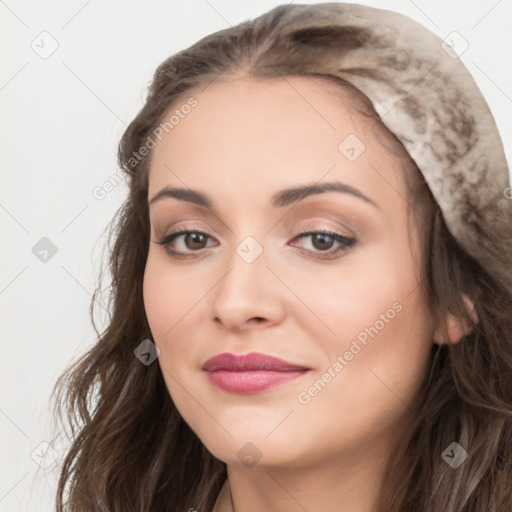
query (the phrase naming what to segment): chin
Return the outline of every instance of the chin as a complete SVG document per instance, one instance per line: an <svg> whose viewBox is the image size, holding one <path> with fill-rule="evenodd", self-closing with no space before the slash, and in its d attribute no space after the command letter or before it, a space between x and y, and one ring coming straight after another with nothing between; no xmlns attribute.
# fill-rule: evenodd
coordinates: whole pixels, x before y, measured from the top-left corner
<svg viewBox="0 0 512 512"><path fill-rule="evenodd" d="M230 435L218 425L216 429L210 429L196 433L209 452L224 463L231 465L244 465L250 468L256 464L269 466L286 464L300 456L297 452L298 443L292 438L286 439L276 431L272 432L276 424L271 425L263 424L255 425L248 422L240 422L236 424L230 424L229 429Z"/></svg>

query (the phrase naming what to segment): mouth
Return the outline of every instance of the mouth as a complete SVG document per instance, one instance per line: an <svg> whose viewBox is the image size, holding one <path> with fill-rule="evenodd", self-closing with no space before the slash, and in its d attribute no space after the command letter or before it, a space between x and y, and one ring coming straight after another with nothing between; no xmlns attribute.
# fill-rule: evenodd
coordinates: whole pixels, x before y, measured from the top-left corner
<svg viewBox="0 0 512 512"><path fill-rule="evenodd" d="M238 355L227 353L222 353L206 361L201 368L206 372L210 382L216 387L228 392L243 394L249 394L261 392L281 385L305 374L310 368L292 363L275 357L259 353L251 353L243 355Z"/></svg>

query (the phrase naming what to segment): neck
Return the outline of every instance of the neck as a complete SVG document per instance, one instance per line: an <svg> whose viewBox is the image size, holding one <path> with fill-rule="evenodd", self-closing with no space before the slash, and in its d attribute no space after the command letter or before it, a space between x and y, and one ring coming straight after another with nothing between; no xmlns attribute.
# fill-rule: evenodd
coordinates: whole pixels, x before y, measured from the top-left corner
<svg viewBox="0 0 512 512"><path fill-rule="evenodd" d="M266 467L259 464L251 468L228 465L228 480L219 498L215 512L258 512L262 510L269 512L287 511L292 512L336 510L342 512L375 512L378 494L384 475L387 458L374 455L357 461L352 457L343 457L343 465L337 460L324 461L321 465L298 468Z"/></svg>

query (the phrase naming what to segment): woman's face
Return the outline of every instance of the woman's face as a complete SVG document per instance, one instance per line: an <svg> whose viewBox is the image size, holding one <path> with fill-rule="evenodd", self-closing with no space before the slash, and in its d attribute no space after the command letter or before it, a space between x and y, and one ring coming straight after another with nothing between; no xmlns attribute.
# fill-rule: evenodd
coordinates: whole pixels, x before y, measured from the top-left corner
<svg viewBox="0 0 512 512"><path fill-rule="evenodd" d="M182 416L214 456L232 465L309 465L344 455L346 461L367 451L369 458L388 454L413 416L410 410L427 368L435 325L419 286L412 250L420 251L416 230L408 237L406 191L398 162L369 133L370 122L333 97L334 88L302 76L276 80L215 82L202 91L194 91L172 109L182 113L153 150L149 184L151 239L144 279L144 301L151 332L160 351L159 361L168 390ZM289 365L273 366L266 359L250 358L242 364L227 356L204 365L217 354L246 355L252 352L285 360ZM286 189L333 186L322 193L285 193ZM178 235L165 246L156 244L171 232L189 230L191 235ZM192 108L181 108L192 95L198 103ZM166 188L182 192L160 194Z"/></svg>

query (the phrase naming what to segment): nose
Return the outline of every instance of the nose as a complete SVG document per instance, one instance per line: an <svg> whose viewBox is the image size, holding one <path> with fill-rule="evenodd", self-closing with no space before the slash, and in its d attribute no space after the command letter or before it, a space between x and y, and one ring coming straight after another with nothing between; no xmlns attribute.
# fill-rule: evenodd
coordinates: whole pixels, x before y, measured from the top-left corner
<svg viewBox="0 0 512 512"><path fill-rule="evenodd" d="M229 261L227 270L212 291L213 295L212 307L214 321L230 331L239 331L256 328L263 328L280 323L284 316L284 286L276 276L276 271L269 266L269 259L265 250L252 262L235 251Z"/></svg>

